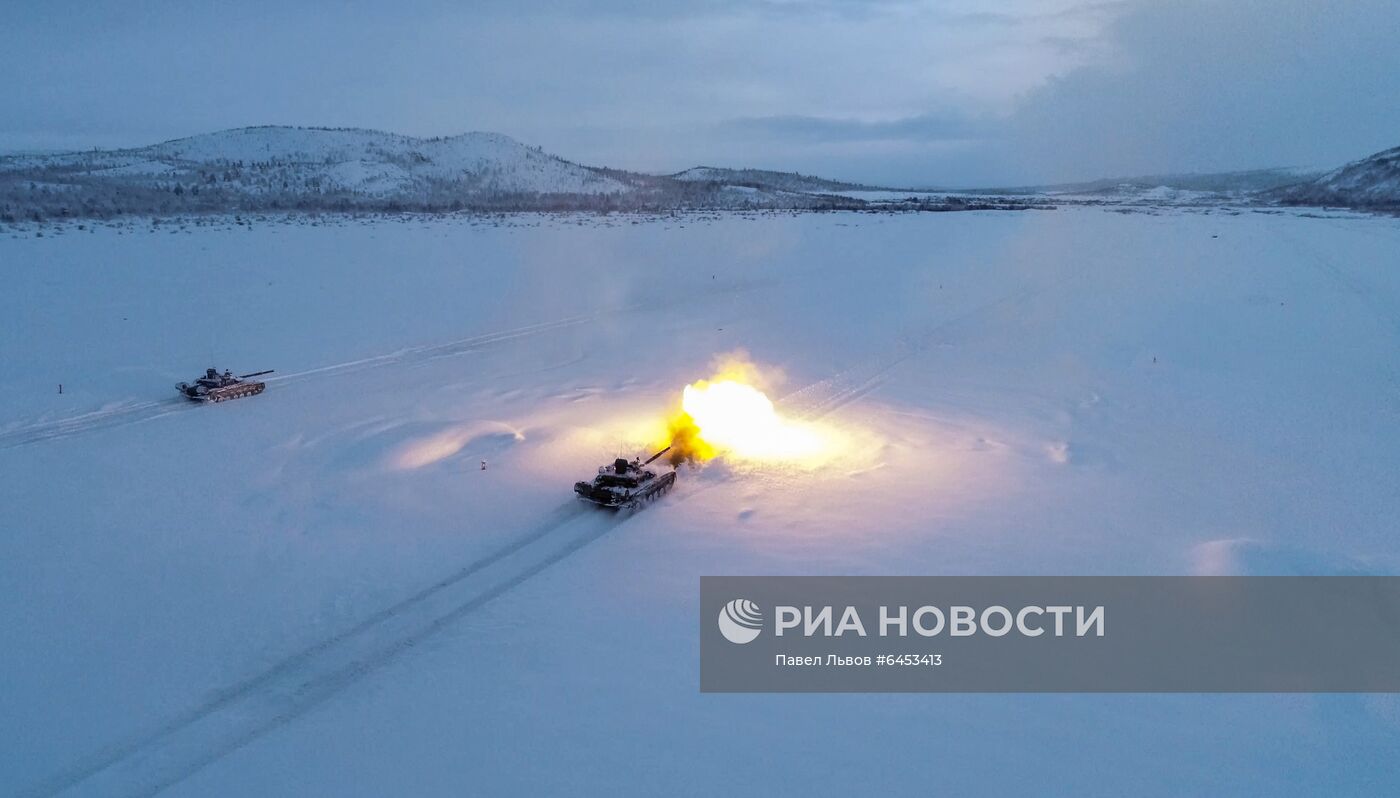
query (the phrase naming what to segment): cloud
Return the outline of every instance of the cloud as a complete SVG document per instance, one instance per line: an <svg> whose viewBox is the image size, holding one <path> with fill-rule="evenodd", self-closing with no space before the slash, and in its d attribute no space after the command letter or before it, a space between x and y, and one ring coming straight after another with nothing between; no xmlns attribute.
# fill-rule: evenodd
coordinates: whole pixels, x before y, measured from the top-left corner
<svg viewBox="0 0 1400 798"><path fill-rule="evenodd" d="M1033 52L1046 69L1006 103L959 101L977 82L959 75L993 68L998 59L985 53L966 68L945 64L938 80L949 89L928 103L929 111L884 117L798 114L733 118L720 128L740 142L781 152L776 142L789 141L806 160L806 170L837 169L848 179L861 179L860 172L905 184L968 185L1047 183L1126 175L1240 170L1278 166L1330 167L1400 143L1400 49L1394 46L1393 32L1400 29L1400 4L1384 0L1358 0L1344 4L1319 4L1305 0L1137 0L1125 3L1087 3L1015 13L971 11L958 17L964 25L997 25L996 41L1018 43L1001 57L1013 60ZM1071 19L1085 27L1055 27Z"/></svg>
<svg viewBox="0 0 1400 798"><path fill-rule="evenodd" d="M553 0L545 2L410 0L394 5L254 1L213 11L195 3L56 2L16 6L0 28L0 70L23 76L0 99L0 147L140 144L222 128L265 123L362 126L425 136L494 129L584 163L671 172L696 164L772 167L894 185L1007 185L1153 173L1335 164L1400 143L1400 50L1391 41L1400 24L1400 3L1384 0L1323 4L1305 0L1008 0L991 10L976 0L714 0L660 4L638 0Z"/></svg>
<svg viewBox="0 0 1400 798"><path fill-rule="evenodd" d="M1400 48L1395 47L1394 32L1400 29L1400 5L1388 0L1354 0L1336 5L1305 0L1155 0L1135 3L1105 33L1106 58L1051 80L1026 94L1007 124L1004 159L1029 179L1048 181L1149 173L1226 170L1295 165L1334 165L1400 143Z"/></svg>
<svg viewBox="0 0 1400 798"><path fill-rule="evenodd" d="M1330 167L1400 143L1400 48L1394 47L1392 32L1400 28L1400 3L1360 0L1339 6L1322 6L1302 0L1139 0L1131 3L1087 4L1036 15L974 14L975 18L1037 31L1037 46L1056 50L1072 66L1025 89L1004 113L991 106L943 101L939 110L879 120L798 115L735 119L724 124L726 132L746 134L748 141L791 141L813 171L820 162L857 180L861 171L903 184L976 185L1071 181L1123 175L1223 171L1283 166ZM1081 16L1104 23L1101 36L1065 35L1044 28L1045 18Z"/></svg>
<svg viewBox="0 0 1400 798"><path fill-rule="evenodd" d="M990 16L973 0L778 1L702 0L691 3L651 3L634 0L451 3L444 0L409 0L390 9L367 4L275 3L259 0L215 12L202 6L165 2L139 6L100 0L78 6L57 2L16 8L0 29L0 68L27 76L0 100L0 137L92 134L92 144L135 143L245 124L272 123L368 126L424 136L491 129L553 147L569 158L598 163L601 152L571 132L591 128L644 139L649 129L710 130L723 139L725 120L802 117L864 122L923 117L947 107L972 114L1005 111L1020 93L1079 61L1073 49L1041 41L1046 34L1088 41L1102 25L1097 5L1069 0L1009 0ZM692 162L705 143L683 135L669 147L676 168ZM615 165L653 167L659 159L648 149Z"/></svg>
<svg viewBox="0 0 1400 798"><path fill-rule="evenodd" d="M796 115L731 119L721 124L720 131L739 136L772 137L795 142L843 142L876 141L954 142L980 138L996 130L994 120L965 113L948 112L936 114L927 114L884 121L864 121L857 119L838 119Z"/></svg>

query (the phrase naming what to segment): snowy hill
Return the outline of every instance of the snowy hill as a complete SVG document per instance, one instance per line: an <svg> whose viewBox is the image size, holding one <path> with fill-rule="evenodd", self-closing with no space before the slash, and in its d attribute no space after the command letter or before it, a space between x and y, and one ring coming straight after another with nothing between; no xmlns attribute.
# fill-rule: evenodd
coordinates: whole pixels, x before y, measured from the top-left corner
<svg viewBox="0 0 1400 798"><path fill-rule="evenodd" d="M263 127L227 131L168 142L145 150L158 163L219 165L230 161L296 164L337 187L371 193L389 193L416 188L435 181L461 184L468 192L609 193L629 190L630 186L596 171L526 146L506 136L493 133L470 133L447 138L421 139L367 130L333 130Z"/></svg>
<svg viewBox="0 0 1400 798"><path fill-rule="evenodd" d="M236 129L175 140L137 149L0 156L0 222L55 218L255 211L395 211L619 209L861 207L861 201L817 196L839 184L789 174L760 185L755 181L687 180L583 166L495 133L470 133L453 137L424 139L370 130L267 126Z"/></svg>
<svg viewBox="0 0 1400 798"><path fill-rule="evenodd" d="M422 139L368 130L277 127L253 127L207 134L136 149L0 157L0 200L21 214L100 216L128 212L152 212L296 208L337 208L354 205L402 205L439 207L523 195L593 196L626 193L635 187L622 178L570 162L495 133L472 133L446 138Z"/></svg>
<svg viewBox="0 0 1400 798"><path fill-rule="evenodd" d="M1400 207L1400 146L1370 156L1330 171L1316 168L1280 168L1204 174L1162 175L1105 179L1081 183L1002 189L1000 193L1029 193L1048 194L1065 201L1082 200L1111 203L1177 205L1205 205L1223 202L1279 202L1290 205L1389 209Z"/></svg>
<svg viewBox="0 0 1400 798"><path fill-rule="evenodd" d="M1400 147L1395 147L1348 164L1305 184L1284 188L1277 192L1278 198L1287 204L1308 205L1333 205L1368 208L1400 208Z"/></svg>
<svg viewBox="0 0 1400 798"><path fill-rule="evenodd" d="M448 138L421 139L369 130L269 127L236 129L180 139L138 149L0 158L0 174L37 170L97 177L172 179L195 176L216 187L231 184L256 192L274 191L281 182L321 191L342 190L382 195L428 189L435 183L456 184L468 192L604 193L626 191L631 187L600 172L539 151L497 133L470 133Z"/></svg>

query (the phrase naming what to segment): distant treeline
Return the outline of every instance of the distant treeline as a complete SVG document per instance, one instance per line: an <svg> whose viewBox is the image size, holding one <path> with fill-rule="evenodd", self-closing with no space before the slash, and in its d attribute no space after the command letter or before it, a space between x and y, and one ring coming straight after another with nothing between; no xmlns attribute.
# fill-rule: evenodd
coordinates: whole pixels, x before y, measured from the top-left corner
<svg viewBox="0 0 1400 798"><path fill-rule="evenodd" d="M680 179L604 168L588 169L600 184L622 188L604 193L566 192L525 192L506 188L510 177L493 166L448 178L418 175L377 192L346 188L326 171L335 165L325 161L281 160L140 161L123 152L69 154L60 158L18 157L0 159L0 223L14 224L71 219L107 220L130 216L164 218L180 216L262 213L359 213L536 212L662 212L682 210L935 211L982 210L1017 210L1035 206L1020 202L951 196L875 202L831 193L805 193L761 182L762 171L736 172L725 180ZM413 154L375 153L382 163L412 160ZM801 178L773 173L783 182Z"/></svg>
<svg viewBox="0 0 1400 798"><path fill-rule="evenodd" d="M109 219L127 216L165 217L178 215L265 212L459 212L463 211L504 212L548 211L645 212L686 209L764 209L855 210L868 206L861 200L831 195L776 194L759 190L741 195L718 184L655 178L640 183L631 175L632 191L610 193L533 193L492 190L488 181L471 183L429 180L409 191L381 197L328 186L314 175L304 177L291 168L279 173L273 166L252 170L246 167L146 180L117 179L71 170L36 169L0 172L0 222L43 221L53 219ZM250 181L250 171L259 178Z"/></svg>

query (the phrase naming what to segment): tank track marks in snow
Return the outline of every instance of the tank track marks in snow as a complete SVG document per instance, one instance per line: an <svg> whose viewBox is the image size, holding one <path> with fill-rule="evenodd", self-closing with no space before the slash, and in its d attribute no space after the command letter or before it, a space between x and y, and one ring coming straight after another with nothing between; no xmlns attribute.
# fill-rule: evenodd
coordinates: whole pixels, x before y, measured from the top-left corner
<svg viewBox="0 0 1400 798"><path fill-rule="evenodd" d="M1037 296L1047 288L1067 281L1077 275L1071 274L1053 281L1049 286L1018 290L983 303L950 318L933 323L906 336L884 353L877 353L862 364L845 370L792 391L778 399L777 403L784 411L802 419L813 420L823 417L867 395L884 383L899 366L925 352L934 344L936 336L1004 307Z"/></svg>
<svg viewBox="0 0 1400 798"><path fill-rule="evenodd" d="M391 662L438 632L566 559L626 523L632 514L591 513L581 502L561 506L528 531L401 600L363 618L360 622L291 654L262 672L214 692L210 699L141 734L113 744L18 794L31 798L50 798L73 794L153 796L181 782L215 762L305 714ZM682 500L723 483L713 484L681 494Z"/></svg>
<svg viewBox="0 0 1400 798"><path fill-rule="evenodd" d="M208 700L140 734L116 743L18 794L35 798L70 795L152 796L188 778L214 762L294 720L392 662L452 624L541 573L619 527L628 517L589 513L583 505L571 502L558 508L527 531L403 599L365 617L361 621L305 647L251 677L214 692Z"/></svg>
<svg viewBox="0 0 1400 798"><path fill-rule="evenodd" d="M427 362L440 358L460 356L537 335L588 324L611 317L647 313L676 307L682 300L634 304L611 310L567 317L474 336L449 342L405 348L394 352L272 377L266 382L281 385L347 374L382 367ZM0 429L0 450L50 440L71 437L101 430L150 420L194 407L193 403L181 401L142 401L57 419L31 422ZM776 283L770 280L750 280L720 288L698 291L685 301L738 294L768 287Z"/></svg>

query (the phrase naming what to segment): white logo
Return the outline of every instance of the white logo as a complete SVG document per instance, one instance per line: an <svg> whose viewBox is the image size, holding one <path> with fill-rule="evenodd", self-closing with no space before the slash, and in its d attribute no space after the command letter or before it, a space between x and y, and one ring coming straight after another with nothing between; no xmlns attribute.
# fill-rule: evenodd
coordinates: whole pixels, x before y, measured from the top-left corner
<svg viewBox="0 0 1400 798"><path fill-rule="evenodd" d="M719 628L724 637L732 643L745 644L755 639L761 631L763 619L762 613L757 604L746 599L736 599L729 602L721 609L718 619Z"/></svg>

